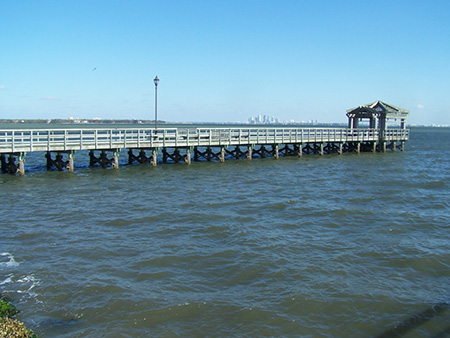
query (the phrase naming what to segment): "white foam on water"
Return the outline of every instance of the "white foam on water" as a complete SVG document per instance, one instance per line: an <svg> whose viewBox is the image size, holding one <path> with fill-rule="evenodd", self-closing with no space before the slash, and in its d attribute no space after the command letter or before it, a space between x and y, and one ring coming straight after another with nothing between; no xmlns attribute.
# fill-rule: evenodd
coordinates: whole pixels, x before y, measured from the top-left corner
<svg viewBox="0 0 450 338"><path fill-rule="evenodd" d="M0 257L6 257L7 262L6 260L2 258L0 258L0 267L14 267L19 265L20 264L16 262L13 255L11 253L5 252L4 253L0 253Z"/></svg>
<svg viewBox="0 0 450 338"><path fill-rule="evenodd" d="M4 285L13 283L12 282L12 278L13 276L12 274L10 275L4 280L0 282L0 285Z"/></svg>
<svg viewBox="0 0 450 338"><path fill-rule="evenodd" d="M36 300L36 302L41 303L37 298L38 294L32 290L37 286L41 284L41 281L32 274L20 277L15 273L9 273L4 280L0 280L0 286L7 286L9 290L4 290L2 291L13 292L32 298ZM0 270L19 266L19 264L11 253L5 252L0 253Z"/></svg>
<svg viewBox="0 0 450 338"><path fill-rule="evenodd" d="M20 283L21 288L16 292L20 294L25 294L31 298L35 299L37 303L42 302L38 300L38 295L36 292L32 291L35 287L40 285L41 281L32 274L21 278L15 282Z"/></svg>

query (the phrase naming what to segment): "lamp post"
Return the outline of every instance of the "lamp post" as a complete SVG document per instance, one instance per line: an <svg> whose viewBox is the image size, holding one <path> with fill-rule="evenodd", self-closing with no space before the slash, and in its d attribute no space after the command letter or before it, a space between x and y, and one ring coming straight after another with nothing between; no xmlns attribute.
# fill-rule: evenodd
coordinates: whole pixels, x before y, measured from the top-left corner
<svg viewBox="0 0 450 338"><path fill-rule="evenodd" d="M154 80L155 88L155 134L157 131L157 87L159 82L159 78L156 76Z"/></svg>

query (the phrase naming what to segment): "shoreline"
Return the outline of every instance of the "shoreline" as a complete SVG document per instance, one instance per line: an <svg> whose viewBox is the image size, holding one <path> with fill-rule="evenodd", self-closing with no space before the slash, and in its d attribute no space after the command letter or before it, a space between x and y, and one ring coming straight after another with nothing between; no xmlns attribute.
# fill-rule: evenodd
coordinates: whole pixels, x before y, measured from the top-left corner
<svg viewBox="0 0 450 338"><path fill-rule="evenodd" d="M15 316L20 312L11 301L0 292L0 337L12 337L35 338L39 338L37 334L32 330L27 328L23 322L16 319Z"/></svg>

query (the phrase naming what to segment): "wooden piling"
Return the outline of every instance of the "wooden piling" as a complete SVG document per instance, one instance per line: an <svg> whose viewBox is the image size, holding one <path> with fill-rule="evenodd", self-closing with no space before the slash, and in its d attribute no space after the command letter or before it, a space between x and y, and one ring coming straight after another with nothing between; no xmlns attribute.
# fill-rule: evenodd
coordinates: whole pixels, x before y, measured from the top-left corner
<svg viewBox="0 0 450 338"><path fill-rule="evenodd" d="M115 151L114 151L112 163L111 163L113 168L116 169L120 168L119 167L119 151L117 150Z"/></svg>
<svg viewBox="0 0 450 338"><path fill-rule="evenodd" d="M186 151L185 163L189 165L191 164L191 149L189 148L187 148Z"/></svg>
<svg viewBox="0 0 450 338"><path fill-rule="evenodd" d="M19 175L20 176L26 175L25 174L25 161L24 156L25 158L25 153L20 153L19 158L19 162L17 172Z"/></svg>
<svg viewBox="0 0 450 338"><path fill-rule="evenodd" d="M247 159L252 160L252 146L249 146L248 148Z"/></svg>
<svg viewBox="0 0 450 338"><path fill-rule="evenodd" d="M8 157L8 160L5 159L5 157L2 157L2 171L10 174L14 175L16 174L18 170L17 166L15 162L16 158L15 160L14 154L10 153Z"/></svg>
<svg viewBox="0 0 450 338"><path fill-rule="evenodd" d="M154 167L158 166L157 165L157 153L158 153L157 149L153 149L152 153L152 157L151 162Z"/></svg>
<svg viewBox="0 0 450 338"><path fill-rule="evenodd" d="M298 154L297 152L298 157L302 157L303 155L303 144L300 144L298 150Z"/></svg>
<svg viewBox="0 0 450 338"><path fill-rule="evenodd" d="M279 145L273 145L272 147L274 154L274 158L278 160L279 158Z"/></svg>
<svg viewBox="0 0 450 338"><path fill-rule="evenodd" d="M69 155L68 163L67 168L68 172L73 173L74 171L74 152L71 152Z"/></svg>
<svg viewBox="0 0 450 338"><path fill-rule="evenodd" d="M7 163L6 159L5 154L0 154L0 158L1 168L2 173L6 173L7 171Z"/></svg>

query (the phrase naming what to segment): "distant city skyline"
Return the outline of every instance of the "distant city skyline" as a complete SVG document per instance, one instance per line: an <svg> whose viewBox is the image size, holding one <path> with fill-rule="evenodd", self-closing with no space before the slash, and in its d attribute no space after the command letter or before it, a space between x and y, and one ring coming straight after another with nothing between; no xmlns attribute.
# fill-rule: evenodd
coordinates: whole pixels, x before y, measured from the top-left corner
<svg viewBox="0 0 450 338"><path fill-rule="evenodd" d="M154 78L158 75L158 118L167 121L213 122L244 121L255 114L270 115L273 111L281 121L316 121L345 124L347 109L379 100L410 110L407 124L450 124L450 66L449 22L450 2L442 0L431 1L383 0L372 2L318 0L314 1L199 1L170 1L136 0L131 2L23 0L0 2L0 118L23 119L48 119L74 117L81 119L96 117L107 119L152 119L154 114Z"/></svg>
<svg viewBox="0 0 450 338"><path fill-rule="evenodd" d="M265 115L256 115L258 116L250 117L249 116L248 123L261 124L280 123L280 119L273 116Z"/></svg>
<svg viewBox="0 0 450 338"><path fill-rule="evenodd" d="M273 115L263 115L259 114L259 115L249 117L247 121L250 124L293 124L297 123L312 124L317 124L319 120L307 120L309 121L301 120L297 120L293 119L283 120Z"/></svg>

